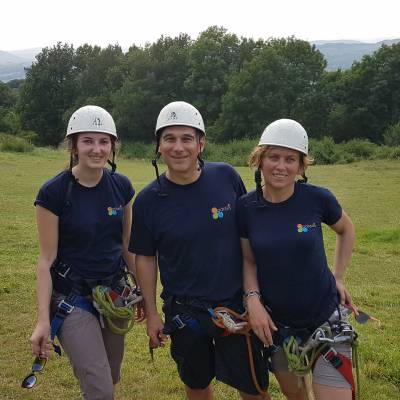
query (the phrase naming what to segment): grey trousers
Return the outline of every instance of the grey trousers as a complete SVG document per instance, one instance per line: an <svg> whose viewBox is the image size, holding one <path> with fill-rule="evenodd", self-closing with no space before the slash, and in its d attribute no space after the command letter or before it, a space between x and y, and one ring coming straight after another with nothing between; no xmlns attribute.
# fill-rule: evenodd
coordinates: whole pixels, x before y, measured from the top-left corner
<svg viewBox="0 0 400 400"><path fill-rule="evenodd" d="M120 372L124 351L124 335L113 334L108 328L106 320L104 329L102 328L98 319L90 313L79 308L75 308L73 312L64 321L58 334L58 338L72 366L74 374L79 381L83 399L88 400L114 400L114 385L120 380ZM55 294L52 299L52 310L63 297L63 296Z"/></svg>

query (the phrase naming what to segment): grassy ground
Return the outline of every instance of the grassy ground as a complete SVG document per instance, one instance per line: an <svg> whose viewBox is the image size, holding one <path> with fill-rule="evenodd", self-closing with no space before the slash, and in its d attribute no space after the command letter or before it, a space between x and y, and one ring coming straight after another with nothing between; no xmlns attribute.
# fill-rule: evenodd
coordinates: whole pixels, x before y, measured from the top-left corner
<svg viewBox="0 0 400 400"><path fill-rule="evenodd" d="M357 231L357 244L347 278L348 285L358 306L384 321L380 329L373 324L355 326L360 334L361 377L363 400L400 399L400 349L399 340L400 324L399 275L400 261L400 161L369 161L346 165L312 167L308 174L312 183L326 186L334 192L355 223ZM65 167L67 160L66 154L44 150L28 155L0 153L0 236L0 398L5 399L79 399L79 389L66 358L52 356L34 389L27 391L20 388L21 380L30 369L32 360L28 340L35 322L35 265L38 253L33 202L37 191L43 182ZM137 325L127 338L127 349L117 399L170 400L185 397L167 348L156 350L154 364L149 358L144 325ZM119 170L130 177L136 189L141 189L153 176L153 169L145 162L124 160L119 163ZM217 382L215 386L216 399L238 399L236 392ZM253 187L252 174L247 168L238 168L249 190ZM327 230L325 239L330 260L334 247L334 236ZM272 379L271 392L275 399L284 399L277 391L276 383Z"/></svg>

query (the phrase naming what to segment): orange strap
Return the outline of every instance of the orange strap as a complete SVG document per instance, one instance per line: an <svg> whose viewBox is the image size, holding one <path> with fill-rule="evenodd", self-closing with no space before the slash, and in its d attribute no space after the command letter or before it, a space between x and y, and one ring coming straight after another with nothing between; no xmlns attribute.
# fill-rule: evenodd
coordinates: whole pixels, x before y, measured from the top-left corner
<svg viewBox="0 0 400 400"><path fill-rule="evenodd" d="M262 395L265 400L271 400L268 391L261 388L258 382L255 369L254 360L252 351L251 336L251 326L247 315L242 315L228 308L224 307L217 307L213 310L215 315L212 318L213 323L220 328L224 329L222 336L227 336L231 334L240 334L245 336L246 338L250 368L253 382L258 392ZM229 330L224 323L222 317L218 312L228 313L235 321L242 322L247 322L242 327L236 330Z"/></svg>

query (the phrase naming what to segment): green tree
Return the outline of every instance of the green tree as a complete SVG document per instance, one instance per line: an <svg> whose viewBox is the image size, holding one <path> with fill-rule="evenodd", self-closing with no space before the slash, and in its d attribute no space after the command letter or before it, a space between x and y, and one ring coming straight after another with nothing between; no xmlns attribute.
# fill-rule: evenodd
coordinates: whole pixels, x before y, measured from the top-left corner
<svg viewBox="0 0 400 400"><path fill-rule="evenodd" d="M83 105L92 104L98 105L109 110L112 106L110 97L113 92L119 89L122 85L124 77L119 66L123 63L124 55L119 45L110 45L103 49L97 46L91 46L86 44L77 48L74 62L76 66L78 74L77 83L79 90L78 97L74 106L76 108Z"/></svg>
<svg viewBox="0 0 400 400"><path fill-rule="evenodd" d="M328 135L333 137L337 132L341 132L343 125L347 123L343 119L346 115L346 107L340 103L342 96L342 86L341 84L343 72L340 70L332 72L325 72L321 75L321 79L311 86L305 94L297 100L294 112L294 118L302 121L307 128L308 135L313 138L321 138Z"/></svg>
<svg viewBox="0 0 400 400"><path fill-rule="evenodd" d="M14 94L10 88L4 83L0 81L0 108L9 108L15 105L16 99L16 98Z"/></svg>
<svg viewBox="0 0 400 400"><path fill-rule="evenodd" d="M222 112L213 130L216 140L223 141L247 137L258 137L266 125L276 119L283 118L296 118L296 107L307 94L320 81L326 62L321 53L307 42L291 38L286 39L273 39L249 62L243 66L242 70L231 79L229 88L222 101Z"/></svg>
<svg viewBox="0 0 400 400"><path fill-rule="evenodd" d="M343 77L343 95L341 102L345 109L343 119L346 123L340 137L341 141L360 137L367 138L377 143L383 141L383 134L386 128L400 120L400 44L395 44L391 46L383 46L372 55L364 56L362 60L353 64L352 68Z"/></svg>
<svg viewBox="0 0 400 400"><path fill-rule="evenodd" d="M383 135L384 141L385 144L389 146L400 146L400 121L390 126L385 130L385 131Z"/></svg>
<svg viewBox="0 0 400 400"><path fill-rule="evenodd" d="M188 35L182 34L174 38L162 37L156 42L143 48L135 46L131 47L123 64L123 68L127 77L124 81L121 88L112 95L113 112L118 128L124 138L126 138L148 142L154 138L154 129L157 116L161 108L168 103L175 100L185 100L188 96L183 84L188 70L188 54L192 41Z"/></svg>
<svg viewBox="0 0 400 400"><path fill-rule="evenodd" d="M13 133L17 133L19 126L17 122L18 117L15 112L14 108L16 101L16 96L10 88L4 83L0 81L0 132Z"/></svg>
<svg viewBox="0 0 400 400"><path fill-rule="evenodd" d="M201 33L191 49L189 57L189 73L185 81L185 86L189 92L189 101L195 105L200 111L208 126L212 125L215 121L220 113L222 96L226 93L231 75L239 69L241 59L240 44L237 35L227 33L227 30L221 27L213 26Z"/></svg>
<svg viewBox="0 0 400 400"><path fill-rule="evenodd" d="M24 129L34 131L38 133L37 142L42 145L57 145L63 138L66 128L63 118L65 112L71 105L75 101L77 93L77 73L74 63L74 50L72 45L59 43L51 48L45 48L36 56L36 60L29 69L28 67L25 81L21 87L18 107L20 111L21 121Z"/></svg>
<svg viewBox="0 0 400 400"><path fill-rule="evenodd" d="M15 79L8 81L6 84L10 89L15 90L19 89L19 87L24 81L24 79Z"/></svg>

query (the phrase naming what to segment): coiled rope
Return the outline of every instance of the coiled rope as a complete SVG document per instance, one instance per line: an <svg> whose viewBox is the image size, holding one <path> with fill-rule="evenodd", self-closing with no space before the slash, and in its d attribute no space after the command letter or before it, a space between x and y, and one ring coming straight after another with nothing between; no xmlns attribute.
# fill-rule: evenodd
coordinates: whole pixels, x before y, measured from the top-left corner
<svg viewBox="0 0 400 400"><path fill-rule="evenodd" d="M131 330L134 324L134 308L130 306L116 306L112 300L109 294L109 288L102 286L96 286L93 290L92 296L93 298L93 303L95 307L101 316L105 318L111 331L116 334L124 335ZM123 328L116 325L113 321L113 319L125 321L131 321L127 326Z"/></svg>

